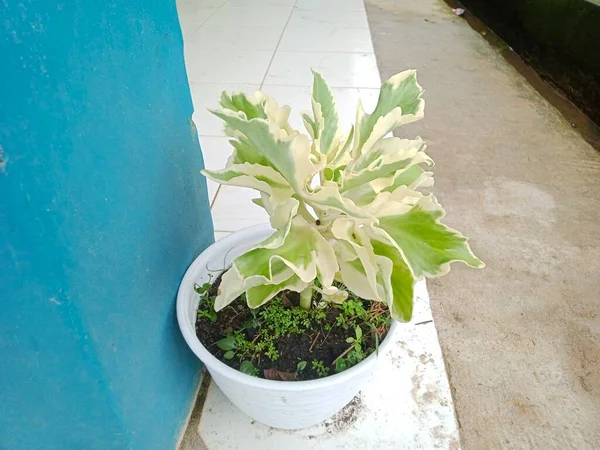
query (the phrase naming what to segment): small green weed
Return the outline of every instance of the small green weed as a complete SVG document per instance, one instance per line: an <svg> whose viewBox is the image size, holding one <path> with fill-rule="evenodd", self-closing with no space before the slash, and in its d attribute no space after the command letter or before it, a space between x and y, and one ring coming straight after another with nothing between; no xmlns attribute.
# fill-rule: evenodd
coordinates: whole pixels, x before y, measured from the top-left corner
<svg viewBox="0 0 600 450"><path fill-rule="evenodd" d="M200 317L205 317L213 323L217 321L217 314L214 309L214 305L215 297L208 295L210 290L211 284L208 282L201 285L195 285L195 291L199 294L200 298L199 306L196 314Z"/></svg>
<svg viewBox="0 0 600 450"><path fill-rule="evenodd" d="M325 365L322 360L312 360L311 364L313 369L316 371L320 378L325 377L329 374L329 368L325 366Z"/></svg>
<svg viewBox="0 0 600 450"><path fill-rule="evenodd" d="M346 352L346 357L340 356L335 362L335 368L336 372L340 372L346 370L362 361L365 357L365 353L363 350L363 333L361 328L358 325L355 329L355 337L348 337L346 340L347 343L352 344Z"/></svg>
<svg viewBox="0 0 600 450"><path fill-rule="evenodd" d="M292 305L290 299L284 293L272 299L266 306L255 309L249 309L230 306L228 314L229 320L237 318L237 325L222 324L226 334L213 344L222 352L214 354L246 374L262 376L264 370L275 370L294 375L296 380L326 377L333 371L339 373L359 363L378 348L380 336L384 336L392 320L386 306L375 302L367 303L351 294L342 304L320 303L318 298L313 301L318 307L307 310ZM201 298L197 316L218 324L217 315L213 308L215 299L209 294L211 286L207 283L195 288ZM349 346L335 358L326 357L328 345L340 346L345 341ZM305 342L299 354L288 354L294 351L294 341ZM282 351L289 352L282 355Z"/></svg>

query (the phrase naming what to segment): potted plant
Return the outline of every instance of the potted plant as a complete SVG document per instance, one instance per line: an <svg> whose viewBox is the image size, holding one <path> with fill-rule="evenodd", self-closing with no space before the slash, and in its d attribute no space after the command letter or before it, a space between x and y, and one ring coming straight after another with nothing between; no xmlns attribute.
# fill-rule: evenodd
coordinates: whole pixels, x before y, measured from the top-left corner
<svg viewBox="0 0 600 450"><path fill-rule="evenodd" d="M260 196L253 201L269 213L270 225L252 227L235 233L213 244L196 259L183 279L178 296L177 310L180 327L189 347L196 353L226 396L246 414L270 426L291 429L306 427L323 421L345 406L358 392L391 342L398 323L411 320L415 284L424 278L445 275L452 261L461 261L475 268L484 265L471 251L464 236L440 223L445 213L433 195L418 191L433 185L432 173L426 169L434 165L421 138L405 139L390 136L392 129L423 118L424 102L414 69L395 75L382 85L376 109L369 114L358 104L356 123L345 131L340 124L333 95L321 75L315 72L312 93L312 113L302 113L308 135L293 129L288 122L290 107L279 107L273 99L260 92L251 95L222 93L220 109L212 112L223 120L234 151L223 170L202 172L219 183L256 189Z"/></svg>

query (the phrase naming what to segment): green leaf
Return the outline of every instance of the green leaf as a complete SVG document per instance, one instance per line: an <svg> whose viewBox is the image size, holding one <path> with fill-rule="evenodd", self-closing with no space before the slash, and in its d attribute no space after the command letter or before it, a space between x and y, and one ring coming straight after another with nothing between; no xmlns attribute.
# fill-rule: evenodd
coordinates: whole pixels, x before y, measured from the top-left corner
<svg viewBox="0 0 600 450"><path fill-rule="evenodd" d="M338 143L341 137L338 114L335 100L331 91L322 76L317 72L313 70L312 104L315 121L314 121L317 126L317 132L313 137L319 139L320 153L326 154Z"/></svg>
<svg viewBox="0 0 600 450"><path fill-rule="evenodd" d="M286 179L296 192L302 192L305 185L312 177L316 173L316 169L309 159L310 151L310 144L306 136L298 134L289 135L281 130L271 126L269 122L263 119L246 120L238 115L224 110L211 112L224 121L230 127L243 135L245 145L254 152L259 154Z"/></svg>
<svg viewBox="0 0 600 450"><path fill-rule="evenodd" d="M221 283L219 286L218 294L215 300L214 305L215 311L219 311L232 302L242 294L245 293L244 280L233 267L224 272L221 278Z"/></svg>
<svg viewBox="0 0 600 450"><path fill-rule="evenodd" d="M362 228L358 227L354 220L346 218L335 219L330 230L337 241L335 249L340 269L340 275L344 285L362 299L385 301L380 295L377 283L377 276L378 268L375 254L373 253L369 239Z"/></svg>
<svg viewBox="0 0 600 450"><path fill-rule="evenodd" d="M357 341L361 339L363 335L361 327L357 326L355 329L356 341L357 339Z"/></svg>
<svg viewBox="0 0 600 450"><path fill-rule="evenodd" d="M277 190L284 191L289 191L287 195L291 196L293 192L288 182L276 171L270 167L257 164L244 163L242 164L232 164L222 170L213 171L204 169L201 173L210 179L224 185L228 185L252 188L265 193L271 195Z"/></svg>
<svg viewBox="0 0 600 450"><path fill-rule="evenodd" d="M245 93L235 92L230 95L225 92L222 92L220 102L221 107L236 112L242 112L247 119L259 118L266 119L267 116L263 105L258 102L253 98Z"/></svg>
<svg viewBox="0 0 600 450"><path fill-rule="evenodd" d="M235 354L235 352L231 350L226 352L225 352L223 356L225 359L230 360L234 358Z"/></svg>
<svg viewBox="0 0 600 450"><path fill-rule="evenodd" d="M375 145L366 153L356 160L356 163L348 166L347 171L343 174L342 183L342 192L358 187L375 180L393 175L398 171L409 167L413 165L426 162L431 164L431 160L424 152L425 144L420 138L414 140L394 138L385 138Z"/></svg>
<svg viewBox="0 0 600 450"><path fill-rule="evenodd" d="M358 111L353 155L357 157L362 153L364 145L366 151L373 143L382 138L399 125L423 118L424 102L421 98L423 90L416 80L416 70L408 70L395 75L385 82L381 88L377 105L372 114L365 114L360 103ZM370 139L371 145L365 145Z"/></svg>
<svg viewBox="0 0 600 450"><path fill-rule="evenodd" d="M315 122L311 116L307 113L302 113L301 116L306 129L311 137L311 138L315 139L318 135L319 130Z"/></svg>
<svg viewBox="0 0 600 450"><path fill-rule="evenodd" d="M424 198L407 212L403 214L380 217L378 227L385 231L401 251L413 273L416 277L427 276L442 276L450 270L449 263L455 261L461 261L472 267L479 268L484 267L483 262L476 257L472 252L465 237L457 231L438 222L444 215L444 211L431 196Z"/></svg>
<svg viewBox="0 0 600 450"><path fill-rule="evenodd" d="M220 349L224 351L228 351L236 349L236 341L234 337L231 335L229 335L224 338L223 338L216 342L216 344Z"/></svg>
<svg viewBox="0 0 600 450"><path fill-rule="evenodd" d="M345 358L341 358L337 360L335 364L335 371L339 373L348 369L348 362Z"/></svg>
<svg viewBox="0 0 600 450"><path fill-rule="evenodd" d="M415 183L423 178L423 175L431 176L431 172L426 172L421 166L417 165L413 165L403 170L399 170L394 176L392 184L383 189L382 192L391 192L395 191L398 187L402 186L406 186L412 189L416 189Z"/></svg>
<svg viewBox="0 0 600 450"><path fill-rule="evenodd" d="M279 283L271 284L267 283L258 285L248 289L246 295L247 299L247 303L250 308L256 308L261 306L274 297L280 292L284 290L287 290L295 292L300 292L306 288L309 284L309 283L303 281L295 274L289 278Z"/></svg>
<svg viewBox="0 0 600 450"><path fill-rule="evenodd" d="M207 282L201 285L195 284L194 289L198 294L203 295L209 291L211 286L211 284Z"/></svg>
<svg viewBox="0 0 600 450"><path fill-rule="evenodd" d="M254 376L258 373L258 369L253 365L251 361L245 361L241 362L239 371L248 375Z"/></svg>
<svg viewBox="0 0 600 450"><path fill-rule="evenodd" d="M333 182L325 181L320 188L316 189L314 193L307 193L303 195L303 200L308 204L319 211L323 211L327 214L335 211L342 212L352 217L363 218L371 218L370 214L360 208L350 199L342 196L338 185Z"/></svg>
<svg viewBox="0 0 600 450"><path fill-rule="evenodd" d="M356 340L352 337L348 337L346 340L347 343L354 343L355 341Z"/></svg>
<svg viewBox="0 0 600 450"><path fill-rule="evenodd" d="M243 136L239 136L238 139L232 139L228 142L235 148L230 160L232 164L241 164L246 163L255 164L259 164L263 166L273 167L273 165L250 143L248 139Z"/></svg>
<svg viewBox="0 0 600 450"><path fill-rule="evenodd" d="M294 273L303 283L310 283L318 276L323 286L330 286L338 269L334 251L324 237L314 227L302 226L298 223L292 222L287 235L283 229L279 231L253 249L238 257L234 262L234 266L242 278L246 279L246 287L263 284L264 288L258 288L248 294L249 306L251 297L261 289L261 296L267 292L269 296L276 294L275 290L285 282L299 288L302 284L290 276Z"/></svg>
<svg viewBox="0 0 600 450"><path fill-rule="evenodd" d="M405 322L409 322L412 316L414 293L414 279L410 269L401 254L396 247L386 244L378 239L372 239L371 244L376 255L387 258L391 263L391 272L389 276L391 295L392 301L388 303L390 313L395 320Z"/></svg>
<svg viewBox="0 0 600 450"><path fill-rule="evenodd" d="M305 361L299 361L297 365L296 371L299 372L303 371L306 367L307 366L307 362Z"/></svg>
<svg viewBox="0 0 600 450"><path fill-rule="evenodd" d="M377 124L381 126L381 138L391 131L403 122L401 116L410 116L404 123L422 118L425 104L421 97L423 90L417 81L417 72L413 70L407 70L393 76L382 85L376 107L372 114L365 114L360 106L358 115L354 154L358 156L362 147L371 136Z"/></svg>

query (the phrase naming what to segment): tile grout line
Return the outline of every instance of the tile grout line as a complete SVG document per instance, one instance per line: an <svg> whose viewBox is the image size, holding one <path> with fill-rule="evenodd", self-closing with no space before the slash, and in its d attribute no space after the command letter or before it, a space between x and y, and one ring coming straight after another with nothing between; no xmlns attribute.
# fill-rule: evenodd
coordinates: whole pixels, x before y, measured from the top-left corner
<svg viewBox="0 0 600 450"><path fill-rule="evenodd" d="M288 25L295 10L296 6L297 0L295 0L285 24L275 48L272 56L266 69L262 80L259 86L259 90L262 90L262 87L265 82L273 61L278 50Z"/></svg>
<svg viewBox="0 0 600 450"><path fill-rule="evenodd" d="M200 24L198 26L189 36L190 39L204 24L205 24L216 14L230 1L226 0L222 5L215 9L215 11L211 14Z"/></svg>

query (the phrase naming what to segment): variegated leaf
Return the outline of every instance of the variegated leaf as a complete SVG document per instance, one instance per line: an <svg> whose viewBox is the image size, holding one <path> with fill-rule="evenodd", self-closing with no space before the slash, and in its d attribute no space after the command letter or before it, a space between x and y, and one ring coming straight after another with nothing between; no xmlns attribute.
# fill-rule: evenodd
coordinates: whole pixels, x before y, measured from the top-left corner
<svg viewBox="0 0 600 450"><path fill-rule="evenodd" d="M396 320L404 322L409 322L412 316L414 295L414 285L415 281L410 269L399 250L395 247L386 243L377 238L370 240L375 254L390 261L390 265L388 267L389 273L384 274L382 278L389 281L389 286L386 288L391 291L389 297L391 299L388 303L392 317ZM385 266L380 263L380 267Z"/></svg>
<svg viewBox="0 0 600 450"><path fill-rule="evenodd" d="M349 165L342 175L341 183L342 185L342 192L391 175L410 166L423 163L432 164L431 159L425 154L424 149L425 145L421 139L411 140L392 137L381 140L367 152L357 159L353 164Z"/></svg>
<svg viewBox="0 0 600 450"><path fill-rule="evenodd" d="M305 186L316 172L316 169L309 159L310 151L310 144L306 136L297 134L289 136L280 129L270 125L267 121L260 119L253 119L248 121L236 114L224 111L213 111L213 113L227 123L230 127L235 129L244 136L246 145L266 159L270 165L276 169L288 182L296 192L302 192Z"/></svg>
<svg viewBox="0 0 600 450"><path fill-rule="evenodd" d="M253 249L238 257L234 262L234 266L239 274L247 281L257 277L267 283L282 282L276 277L288 268L304 282L309 283L315 280L318 276L323 286L330 286L338 269L334 251L325 238L314 228L310 226L302 226L303 219L296 218L288 230L277 231L274 235Z"/></svg>
<svg viewBox="0 0 600 450"><path fill-rule="evenodd" d="M352 152L355 159L371 147L395 128L401 125L422 119L424 110L424 101L421 97L423 91L416 78L416 71L408 70L393 76L382 85L377 105L371 114L365 113L360 104L358 108L354 147Z"/></svg>
<svg viewBox="0 0 600 450"><path fill-rule="evenodd" d="M293 192L287 180L278 172L274 169L270 167L257 164L244 163L242 164L233 164L222 170L213 171L204 169L202 173L209 178L222 184L252 188L271 195L274 190L286 190L290 192L290 197Z"/></svg>
<svg viewBox="0 0 600 450"><path fill-rule="evenodd" d="M319 140L319 149L321 153L325 154L329 153L332 148L338 144L341 138L341 133L336 104L334 97L326 82L320 74L313 70L312 104L314 117L315 130L316 134L312 137Z"/></svg>
<svg viewBox="0 0 600 450"><path fill-rule="evenodd" d="M459 232L448 227L440 222L446 213L432 196L428 196L421 199L407 211L400 207L398 214L394 214L391 208L386 209L384 216L379 216L379 222L376 229L383 230L381 234L390 238L404 256L413 273L416 277L427 276L440 276L446 274L450 269L449 263L456 261L461 261L472 267L479 268L484 267L483 262L476 257L472 252L465 237Z"/></svg>

